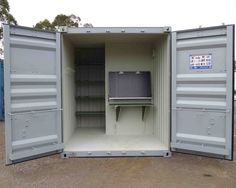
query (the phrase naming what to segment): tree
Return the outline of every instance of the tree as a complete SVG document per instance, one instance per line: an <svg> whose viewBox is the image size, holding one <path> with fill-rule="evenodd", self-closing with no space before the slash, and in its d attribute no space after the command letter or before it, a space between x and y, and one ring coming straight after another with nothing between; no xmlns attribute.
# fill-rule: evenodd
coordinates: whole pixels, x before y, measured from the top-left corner
<svg viewBox="0 0 236 188"><path fill-rule="evenodd" d="M90 23L87 23L83 25L81 22L81 18L73 14L69 15L59 14L54 19L52 23L50 23L50 21L46 19L35 24L37 25L33 26L33 27L46 30L55 30L59 27L61 26L76 27L84 26L85 27L92 27L94 26Z"/></svg>
<svg viewBox="0 0 236 188"><path fill-rule="evenodd" d="M75 27L79 27L81 21L80 17L78 17L74 15L73 14L68 16L69 15L59 14L54 19L52 23L50 23L50 21L46 19L37 23L34 27L37 28L47 30L56 30L58 27L63 26Z"/></svg>
<svg viewBox="0 0 236 188"><path fill-rule="evenodd" d="M74 15L73 14L68 16L63 14L59 14L61 15L58 15L55 17L53 23L52 21L52 25L56 28L62 26L76 27L80 27L79 26L81 20L80 17L78 17Z"/></svg>
<svg viewBox="0 0 236 188"><path fill-rule="evenodd" d="M44 20L37 23L34 27L37 28L47 30L52 30L55 28L53 26L48 19L44 19Z"/></svg>
<svg viewBox="0 0 236 188"><path fill-rule="evenodd" d="M10 14L10 7L8 1L9 0L0 0L0 24L1 22L0 31L0 39L2 39L2 34L3 36L2 32L3 32L2 24L5 23L10 24L17 25L17 21L16 20L13 16L14 15Z"/></svg>
<svg viewBox="0 0 236 188"><path fill-rule="evenodd" d="M3 57L3 48L2 43L3 33L3 29L2 24L5 23L15 25L17 25L17 21L16 20L13 16L14 15L10 14L10 7L8 1L9 0L0 0L0 59L4 58Z"/></svg>
<svg viewBox="0 0 236 188"><path fill-rule="evenodd" d="M86 23L82 26L85 27L90 28L94 26L90 23Z"/></svg>

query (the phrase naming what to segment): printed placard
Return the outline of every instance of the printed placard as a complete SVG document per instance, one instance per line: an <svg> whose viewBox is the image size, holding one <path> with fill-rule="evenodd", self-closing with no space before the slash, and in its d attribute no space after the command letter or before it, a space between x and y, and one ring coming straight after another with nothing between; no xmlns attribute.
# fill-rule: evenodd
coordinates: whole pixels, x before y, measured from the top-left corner
<svg viewBox="0 0 236 188"><path fill-rule="evenodd" d="M189 56L190 64L190 69L195 69L193 70L200 69L212 69L212 54L206 54L202 55L191 55Z"/></svg>

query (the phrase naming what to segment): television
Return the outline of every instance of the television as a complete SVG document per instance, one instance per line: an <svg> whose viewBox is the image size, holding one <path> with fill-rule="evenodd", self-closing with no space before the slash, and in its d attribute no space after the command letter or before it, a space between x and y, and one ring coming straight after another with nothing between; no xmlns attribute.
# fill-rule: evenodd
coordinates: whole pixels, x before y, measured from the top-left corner
<svg viewBox="0 0 236 188"><path fill-rule="evenodd" d="M109 72L109 100L150 100L152 96L151 87L151 75L150 71L133 71L125 72L122 71L118 72Z"/></svg>

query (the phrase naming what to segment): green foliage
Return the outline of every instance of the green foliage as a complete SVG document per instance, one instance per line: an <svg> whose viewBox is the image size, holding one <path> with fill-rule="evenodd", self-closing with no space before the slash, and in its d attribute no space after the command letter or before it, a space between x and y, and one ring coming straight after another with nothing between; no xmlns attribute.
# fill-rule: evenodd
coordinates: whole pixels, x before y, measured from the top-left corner
<svg viewBox="0 0 236 188"><path fill-rule="evenodd" d="M90 23L86 23L82 26L88 28L90 28L94 26Z"/></svg>
<svg viewBox="0 0 236 188"><path fill-rule="evenodd" d="M16 20L13 16L14 15L10 14L10 7L8 1L9 0L0 0L0 20L1 24L3 24L1 23L14 24L12 25L17 25L17 21ZM2 39L3 29L2 30L2 25L1 25L0 29L0 39Z"/></svg>
<svg viewBox="0 0 236 188"><path fill-rule="evenodd" d="M1 14L2 17L2 13L5 13L10 11L10 9L9 4L7 0L0 0L0 5L2 10L3 9L0 14Z"/></svg>
<svg viewBox="0 0 236 188"><path fill-rule="evenodd" d="M46 19L37 23L34 27L37 28L47 30L54 30L59 27L62 26L75 27L79 27L81 21L80 17L78 17L72 14L73 15L69 15L59 14L54 19L52 23L50 23L50 21Z"/></svg>
<svg viewBox="0 0 236 188"><path fill-rule="evenodd" d="M64 26L75 27L79 27L79 22L82 20L78 17L77 17L74 15L73 14L68 16L63 14L59 14L61 15L57 15L52 23L52 24L55 28L57 27Z"/></svg>
<svg viewBox="0 0 236 188"><path fill-rule="evenodd" d="M0 21L5 23L12 24L16 25L17 23L17 22L14 17L10 14L10 7L8 1L9 0L0 0Z"/></svg>
<svg viewBox="0 0 236 188"><path fill-rule="evenodd" d="M49 20L45 19L45 20L39 22L33 27L40 29L49 30L53 30L54 28L52 24L51 24Z"/></svg>
<svg viewBox="0 0 236 188"><path fill-rule="evenodd" d="M7 17L7 23L10 24L17 25L17 21L16 20L13 16L12 14L8 14Z"/></svg>

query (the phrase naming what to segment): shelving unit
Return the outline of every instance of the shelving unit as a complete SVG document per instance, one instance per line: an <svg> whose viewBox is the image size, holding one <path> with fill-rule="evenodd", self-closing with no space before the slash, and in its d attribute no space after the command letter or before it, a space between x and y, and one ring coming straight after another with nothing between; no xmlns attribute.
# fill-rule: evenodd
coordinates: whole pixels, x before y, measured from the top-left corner
<svg viewBox="0 0 236 188"><path fill-rule="evenodd" d="M77 100L82 99L105 99L105 96L77 96L75 97Z"/></svg>
<svg viewBox="0 0 236 188"><path fill-rule="evenodd" d="M89 84L87 83L92 84L103 84L106 82L103 80L77 80L76 83L79 84Z"/></svg>
<svg viewBox="0 0 236 188"><path fill-rule="evenodd" d="M75 97L77 105L77 109L76 113L78 125L78 127L100 127L98 128L105 127L105 123L104 125L105 119L105 68L104 51L100 49L78 49L78 55L76 61L76 72L78 73L75 81L77 89L76 88L76 93ZM82 52L83 56L80 56L80 51Z"/></svg>
<svg viewBox="0 0 236 188"><path fill-rule="evenodd" d="M105 111L78 111L77 110L76 115L81 115L79 116L84 115L105 115Z"/></svg>

